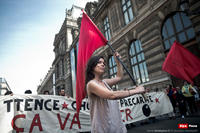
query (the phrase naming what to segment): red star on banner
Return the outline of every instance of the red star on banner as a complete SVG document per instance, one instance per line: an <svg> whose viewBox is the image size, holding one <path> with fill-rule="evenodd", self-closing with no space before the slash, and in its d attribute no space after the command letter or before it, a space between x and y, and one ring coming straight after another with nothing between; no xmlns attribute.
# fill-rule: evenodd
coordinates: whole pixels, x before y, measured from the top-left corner
<svg viewBox="0 0 200 133"><path fill-rule="evenodd" d="M69 109L66 107L69 105L64 102L62 105L62 109L67 108L65 109Z"/></svg>
<svg viewBox="0 0 200 133"><path fill-rule="evenodd" d="M160 103L158 98L155 99L156 103Z"/></svg>

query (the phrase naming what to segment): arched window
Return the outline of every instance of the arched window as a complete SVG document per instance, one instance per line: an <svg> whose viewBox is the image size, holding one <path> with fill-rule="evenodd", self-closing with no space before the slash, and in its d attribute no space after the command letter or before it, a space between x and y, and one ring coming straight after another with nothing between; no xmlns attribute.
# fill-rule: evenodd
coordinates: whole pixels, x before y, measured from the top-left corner
<svg viewBox="0 0 200 133"><path fill-rule="evenodd" d="M129 53L131 65L133 75L138 84L143 83L149 81L148 70L147 72L146 62L144 56L143 50L141 46L141 42L139 40L133 41L130 46Z"/></svg>
<svg viewBox="0 0 200 133"><path fill-rule="evenodd" d="M176 12L176 13L168 17L165 21L162 27L162 35L164 46L166 50L170 48L175 40L176 40L181 43L183 43L192 39L195 37L194 28L193 30L192 24L190 20L186 15L185 13L181 12Z"/></svg>
<svg viewBox="0 0 200 133"><path fill-rule="evenodd" d="M117 67L116 63L114 59L114 56L111 56L109 59L109 63L108 67L109 71L109 77L111 78L116 77L117 71ZM111 88L116 89L118 89L118 87L119 86L115 85Z"/></svg>

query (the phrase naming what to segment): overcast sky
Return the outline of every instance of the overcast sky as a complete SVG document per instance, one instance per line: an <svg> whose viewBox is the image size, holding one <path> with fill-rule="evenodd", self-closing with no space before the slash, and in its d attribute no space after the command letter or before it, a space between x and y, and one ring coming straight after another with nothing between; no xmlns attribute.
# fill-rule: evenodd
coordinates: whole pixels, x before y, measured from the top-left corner
<svg viewBox="0 0 200 133"><path fill-rule="evenodd" d="M36 94L37 87L40 83L40 80L44 78L51 66L54 59L53 45L54 37L59 31L65 18L65 9L71 9L72 5L73 4L84 8L87 1L95 1L93 0L0 0L0 77L5 78L14 94L23 94L25 90L30 89Z"/></svg>

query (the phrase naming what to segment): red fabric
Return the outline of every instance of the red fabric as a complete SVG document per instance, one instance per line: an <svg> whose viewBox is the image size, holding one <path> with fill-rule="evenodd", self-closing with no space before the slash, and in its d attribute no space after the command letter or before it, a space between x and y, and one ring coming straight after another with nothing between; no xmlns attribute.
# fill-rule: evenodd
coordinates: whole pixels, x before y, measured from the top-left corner
<svg viewBox="0 0 200 133"><path fill-rule="evenodd" d="M107 41L100 31L98 29L96 26L87 15L83 10L83 16L81 21L81 25L79 37L78 55L77 66L76 86L76 101L77 113L79 113L82 101L85 97L86 93L84 89L85 87L85 71L87 63L89 59L92 55L95 50L102 46L106 45L107 43Z"/></svg>
<svg viewBox="0 0 200 133"><path fill-rule="evenodd" d="M163 64L162 69L165 71L178 78L186 80L191 83L193 83L192 79L198 75L199 73L200 75L200 59L198 58L190 52L180 44L179 43L175 41L172 46Z"/></svg>

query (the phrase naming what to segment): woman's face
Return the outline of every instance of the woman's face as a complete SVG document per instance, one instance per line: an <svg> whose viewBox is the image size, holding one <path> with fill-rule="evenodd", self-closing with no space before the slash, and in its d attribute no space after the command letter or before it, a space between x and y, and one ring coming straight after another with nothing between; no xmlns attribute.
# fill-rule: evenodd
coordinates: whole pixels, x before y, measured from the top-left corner
<svg viewBox="0 0 200 133"><path fill-rule="evenodd" d="M94 68L94 73L96 73L103 74L105 70L105 63L103 58L100 58L97 64Z"/></svg>

